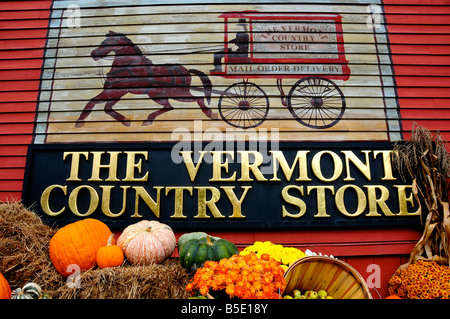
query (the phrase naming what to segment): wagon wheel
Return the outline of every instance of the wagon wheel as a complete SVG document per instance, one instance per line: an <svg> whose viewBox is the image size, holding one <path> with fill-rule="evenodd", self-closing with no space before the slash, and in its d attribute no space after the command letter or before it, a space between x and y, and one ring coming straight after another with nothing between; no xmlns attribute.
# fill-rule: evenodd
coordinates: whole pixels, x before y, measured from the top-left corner
<svg viewBox="0 0 450 319"><path fill-rule="evenodd" d="M218 104L219 112L224 121L232 126L246 129L249 128L256 127L263 123L269 111L269 100L267 94L257 85L247 81L243 81L234 84L228 87L221 95Z"/></svg>
<svg viewBox="0 0 450 319"><path fill-rule="evenodd" d="M338 123L344 113L346 105L345 98L342 92L336 84L330 80L318 77L307 77L298 81L291 89L288 96L288 109L298 122L308 127L319 129L323 129L331 127Z"/></svg>

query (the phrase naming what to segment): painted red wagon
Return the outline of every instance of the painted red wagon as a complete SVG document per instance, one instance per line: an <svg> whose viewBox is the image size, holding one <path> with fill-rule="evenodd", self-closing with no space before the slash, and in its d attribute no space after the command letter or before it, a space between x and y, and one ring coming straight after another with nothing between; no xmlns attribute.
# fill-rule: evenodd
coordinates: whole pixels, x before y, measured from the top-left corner
<svg viewBox="0 0 450 319"><path fill-rule="evenodd" d="M218 106L222 119L234 127L249 128L261 125L267 117L269 109L269 98L261 86L249 81L250 78L274 78L277 82L277 87L280 92L282 104L287 107L294 118L300 123L310 128L321 129L332 127L342 118L346 106L344 94L332 80L349 80L350 72L345 56L341 17L339 14L325 13L266 13L251 11L228 12L219 16L224 19L224 49L214 55L215 68L211 70L211 74L228 78L244 79L227 87L220 96ZM282 79L299 78L286 95L283 89Z"/></svg>

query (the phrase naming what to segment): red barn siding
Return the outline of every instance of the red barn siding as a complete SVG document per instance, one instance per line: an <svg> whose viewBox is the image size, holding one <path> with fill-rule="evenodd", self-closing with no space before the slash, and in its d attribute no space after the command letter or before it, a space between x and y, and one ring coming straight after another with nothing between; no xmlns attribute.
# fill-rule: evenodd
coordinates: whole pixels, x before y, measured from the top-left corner
<svg viewBox="0 0 450 319"><path fill-rule="evenodd" d="M48 21L50 13L51 1L6 1L0 3L0 102L0 201L7 201L20 200L21 196L22 184L26 159L27 145L31 143L33 136L35 112L37 103L40 81L40 76L46 40Z"/></svg>
<svg viewBox="0 0 450 319"><path fill-rule="evenodd" d="M411 129L414 122L424 126L433 131L439 130L446 140L450 140L450 124L449 120L450 108L450 31L450 3L444 0L440 1L397 1L387 0L384 7L386 14L390 42L398 93L404 138L409 138Z"/></svg>

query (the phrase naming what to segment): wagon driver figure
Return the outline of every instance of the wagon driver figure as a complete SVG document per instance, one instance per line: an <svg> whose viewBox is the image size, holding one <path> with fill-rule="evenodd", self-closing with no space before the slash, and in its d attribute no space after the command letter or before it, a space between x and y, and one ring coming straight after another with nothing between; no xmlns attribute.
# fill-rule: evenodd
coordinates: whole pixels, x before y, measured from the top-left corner
<svg viewBox="0 0 450 319"><path fill-rule="evenodd" d="M248 26L245 19L239 19L238 24L236 25L243 27L243 31L236 33L236 37L228 42L235 44L231 48L227 48L214 54L214 68L209 71L212 72L222 72L221 60L227 53L229 57L238 58L248 58L249 41Z"/></svg>

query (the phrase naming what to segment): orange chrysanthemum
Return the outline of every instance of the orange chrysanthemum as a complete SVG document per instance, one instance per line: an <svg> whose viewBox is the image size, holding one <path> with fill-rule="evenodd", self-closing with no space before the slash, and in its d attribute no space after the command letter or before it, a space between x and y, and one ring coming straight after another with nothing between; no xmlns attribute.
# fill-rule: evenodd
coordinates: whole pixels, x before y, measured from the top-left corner
<svg viewBox="0 0 450 319"><path fill-rule="evenodd" d="M448 299L450 294L450 268L444 265L440 265L433 261L418 260L415 264L411 264L405 269L396 271L393 277L389 281L389 286L388 290L390 294L396 294L405 299Z"/></svg>
<svg viewBox="0 0 450 319"><path fill-rule="evenodd" d="M193 293L197 291L204 296L213 291L225 291L228 296L232 298L251 299L279 299L283 292L286 284L284 277L284 271L279 261L272 258L267 254L263 254L259 259L255 253L245 255L233 255L232 257L215 262L205 262L204 266L198 269L190 283L186 286L186 290Z"/></svg>

